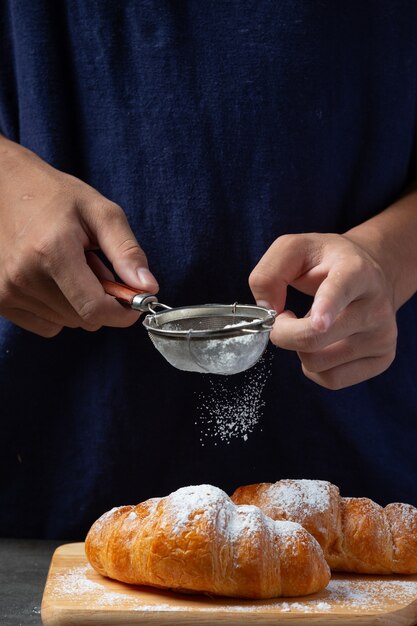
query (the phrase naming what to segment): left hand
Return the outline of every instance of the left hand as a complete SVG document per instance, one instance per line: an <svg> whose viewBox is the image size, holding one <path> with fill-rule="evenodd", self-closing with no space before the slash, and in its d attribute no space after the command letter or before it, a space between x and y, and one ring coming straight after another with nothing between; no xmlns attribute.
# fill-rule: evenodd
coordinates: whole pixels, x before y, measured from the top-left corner
<svg viewBox="0 0 417 626"><path fill-rule="evenodd" d="M303 372L308 378L325 387L335 390L355 384L380 374L389 367L395 357L397 337L396 312L394 302L394 289L379 263L363 245L357 243L347 235L308 233L282 236L275 240L250 275L249 283L257 303L275 309L278 313L271 335L271 341L279 347L296 351L301 361ZM298 319L293 312L284 310L288 285L314 297L312 307L304 318Z"/></svg>

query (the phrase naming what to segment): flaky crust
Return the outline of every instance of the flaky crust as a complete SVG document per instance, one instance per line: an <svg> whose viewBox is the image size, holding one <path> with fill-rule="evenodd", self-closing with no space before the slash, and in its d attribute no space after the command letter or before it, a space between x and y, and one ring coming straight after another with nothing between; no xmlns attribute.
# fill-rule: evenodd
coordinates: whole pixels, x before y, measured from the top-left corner
<svg viewBox="0 0 417 626"><path fill-rule="evenodd" d="M330 571L317 541L300 524L273 521L255 506L236 506L223 491L210 485L200 485L180 489L164 498L155 498L134 506L123 506L107 512L93 524L86 538L86 554L91 565L101 574L127 583L153 586L181 591L250 598L265 598L311 594L324 588L330 580Z"/></svg>
<svg viewBox="0 0 417 626"><path fill-rule="evenodd" d="M399 503L390 504L384 508L367 498L351 498L341 497L338 488L327 481L311 480L293 480L287 479L272 483L261 483L239 487L230 498L237 504L245 504L259 506L265 514L276 520L290 520L301 524L315 537L322 547L327 561L332 570L338 571L373 574L417 574L417 509L411 505Z"/></svg>

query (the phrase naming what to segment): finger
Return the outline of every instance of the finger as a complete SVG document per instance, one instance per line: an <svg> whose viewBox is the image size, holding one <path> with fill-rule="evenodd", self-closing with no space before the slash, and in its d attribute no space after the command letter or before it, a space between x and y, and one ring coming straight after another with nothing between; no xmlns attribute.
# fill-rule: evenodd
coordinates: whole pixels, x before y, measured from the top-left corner
<svg viewBox="0 0 417 626"><path fill-rule="evenodd" d="M280 312L284 309L288 285L293 282L317 263L317 249L315 253L313 248L317 248L317 244L313 245L315 239L307 235L284 235L275 240L249 276L249 284L255 299L260 306L265 305Z"/></svg>
<svg viewBox="0 0 417 626"><path fill-rule="evenodd" d="M298 319L294 312L290 311L291 310L286 309L276 317L276 318L275 322L276 324L278 319L280 324L285 320L298 320Z"/></svg>
<svg viewBox="0 0 417 626"><path fill-rule="evenodd" d="M156 293L159 288L157 281L149 270L146 256L131 229L124 211L118 205L105 200L98 208L81 209L83 216L103 252L112 264L116 272L127 284L142 290Z"/></svg>
<svg viewBox="0 0 417 626"><path fill-rule="evenodd" d="M385 371L391 364L393 360L392 355L383 355L385 356L367 357L347 363L323 372L318 373L309 371L302 365L303 372L306 377L320 385L331 390L337 390L354 385L369 379L378 375Z"/></svg>
<svg viewBox="0 0 417 626"><path fill-rule="evenodd" d="M2 306L11 309L17 309L31 313L41 318L62 326L76 327L80 326L80 320L51 277L46 275L39 269L34 271L28 264L11 273L4 272L1 279L4 289L1 295Z"/></svg>
<svg viewBox="0 0 417 626"><path fill-rule="evenodd" d="M324 348L326 344L323 334L313 329L311 325L311 320L309 317L303 318L297 318L294 314L290 314L287 310L276 317L270 336L272 343L281 348L287 350L311 352Z"/></svg>
<svg viewBox="0 0 417 626"><path fill-rule="evenodd" d="M367 331L374 327L374 320L365 301L360 300L352 303L338 317L331 327L326 331L318 330L311 325L311 314L303 318L298 318L293 314L286 311L277 316L270 336L272 343L284 349L300 352L312 353L323 349L332 344L357 333Z"/></svg>
<svg viewBox="0 0 417 626"><path fill-rule="evenodd" d="M16 309L8 309L4 315L12 322L18 326L26 330L46 338L51 338L59 334L63 327L48 320L41 318L34 314L27 311L15 308Z"/></svg>
<svg viewBox="0 0 417 626"><path fill-rule="evenodd" d="M113 273L109 270L99 257L94 252L88 251L85 254L88 266L90 267L96 276L109 280L114 281L115 277Z"/></svg>
<svg viewBox="0 0 417 626"><path fill-rule="evenodd" d="M56 250L49 255L49 271L59 288L82 321L83 328L93 331L103 326L126 327L131 325L138 320L140 313L121 305L112 297L105 293L99 281L88 265L86 259L83 246L76 237L71 241L67 236L66 247L60 247L59 254Z"/></svg>
<svg viewBox="0 0 417 626"><path fill-rule="evenodd" d="M324 333L333 324L340 312L356 299L365 297L372 292L374 282L370 274L374 272L365 261L359 257L349 258L349 263L343 262L338 263L331 267L326 278L323 281L318 288L311 309L311 323L313 328Z"/></svg>
<svg viewBox="0 0 417 626"><path fill-rule="evenodd" d="M84 322L72 307L51 276L45 273L42 267L33 270L28 266L16 272L13 280L6 279L8 288L1 298L4 307L16 308L33 314L59 325L73 328L84 327ZM67 264L63 263L63 268Z"/></svg>
<svg viewBox="0 0 417 626"><path fill-rule="evenodd" d="M382 357L389 354L395 355L396 343L396 331L384 330L377 333L373 332L369 333L357 333L326 347L325 349L310 353L304 352L297 352L304 368L310 372L319 373L327 371L349 362L356 361L368 357Z"/></svg>
<svg viewBox="0 0 417 626"><path fill-rule="evenodd" d="M9 305L6 310L11 310L16 309L27 312L61 327L65 326L73 328L76 328L80 326L82 321L75 313L71 307L67 304L66 308L70 313L69 315L66 310L63 315L54 304L56 304L53 299L52 302L53 308L49 306L46 301L48 298L42 301L27 294L24 296L15 297L10 301L14 303ZM56 289L57 293L60 290Z"/></svg>

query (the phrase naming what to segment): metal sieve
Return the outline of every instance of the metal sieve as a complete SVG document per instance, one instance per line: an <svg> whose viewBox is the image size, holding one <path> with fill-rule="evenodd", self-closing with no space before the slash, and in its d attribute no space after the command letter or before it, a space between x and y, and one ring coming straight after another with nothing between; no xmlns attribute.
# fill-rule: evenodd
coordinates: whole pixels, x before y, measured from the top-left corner
<svg viewBox="0 0 417 626"><path fill-rule="evenodd" d="M181 370L227 375L245 371L254 365L262 355L267 345L276 314L274 310L252 305L230 304L211 304L173 308L159 302L154 294L144 293L121 284L105 280L100 280L106 292L136 310L148 313L143 322L154 345L170 364Z"/></svg>

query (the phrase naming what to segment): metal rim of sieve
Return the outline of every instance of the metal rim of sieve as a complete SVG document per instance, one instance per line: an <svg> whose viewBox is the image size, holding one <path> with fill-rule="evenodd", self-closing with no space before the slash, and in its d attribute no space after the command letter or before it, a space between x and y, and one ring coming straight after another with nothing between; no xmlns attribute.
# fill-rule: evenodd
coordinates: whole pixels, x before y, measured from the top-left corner
<svg viewBox="0 0 417 626"><path fill-rule="evenodd" d="M251 367L262 354L266 346L276 315L274 310L254 305L240 305L236 303L230 305L216 304L200 305L172 308L159 302L154 294L137 290L126 285L105 279L100 279L105 292L135 310L148 313L143 322L150 338L156 348L173 366L186 371L202 371L223 374L237 373ZM249 343L247 351L241 344ZM228 351L226 362L222 356ZM199 367L190 367L190 363ZM215 343L223 344L220 348ZM157 312L158 306L162 311Z"/></svg>
<svg viewBox="0 0 417 626"><path fill-rule="evenodd" d="M142 322L149 334L162 336L166 339L205 340L212 338L227 338L240 336L247 333L259 333L270 332L276 316L276 311L254 305L247 305L235 303L230 305L219 304L194 305L175 308L171 308L160 303L151 303L148 307L150 312ZM216 317L236 320L229 328L181 329L164 328L165 325L200 318L216 318ZM163 306L163 311L155 311L157 306Z"/></svg>

